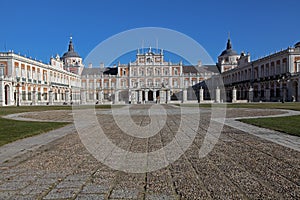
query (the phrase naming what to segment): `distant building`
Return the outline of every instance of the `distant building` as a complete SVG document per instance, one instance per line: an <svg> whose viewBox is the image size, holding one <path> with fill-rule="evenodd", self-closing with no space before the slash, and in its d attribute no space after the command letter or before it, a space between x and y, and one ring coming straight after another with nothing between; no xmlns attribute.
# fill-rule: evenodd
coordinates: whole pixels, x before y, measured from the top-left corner
<svg viewBox="0 0 300 200"><path fill-rule="evenodd" d="M271 102L300 101L300 41L292 47L288 48L253 61L250 60L250 54L240 53L242 54L237 54L232 48L230 38L227 43L227 47L218 58L217 66L220 72L225 88L226 98L228 102ZM211 78L200 84L204 90L208 90L205 86L214 82L214 78ZM208 96L213 96L215 95L204 92L204 98L208 99ZM216 101L220 101L220 99L215 99ZM215 91L211 91L213 94Z"/></svg>
<svg viewBox="0 0 300 200"><path fill-rule="evenodd" d="M79 73L83 66L80 60L82 60L73 50L72 44L70 41L69 51L65 53L62 60L58 55L54 58L51 58L49 64L43 63L39 61L11 52L0 53L0 106L11 105L47 105L73 103L80 103L80 92L81 82L80 75L71 72L73 70ZM71 54L72 50L75 54ZM76 62L72 62L74 58Z"/></svg>
<svg viewBox="0 0 300 200"><path fill-rule="evenodd" d="M300 101L300 42L284 50L253 61L250 60L250 54L238 53L232 48L231 39L227 41L226 49L219 55L217 65L202 65L200 61L197 66L185 65L181 62L177 63L165 62L163 50L153 50L149 47L145 53L137 52L135 61L124 64L119 63L112 67L106 66L102 63L97 68L91 65L84 67L82 59L74 49L72 38L70 38L68 51L61 56L52 57L48 64L11 52L0 53L0 106L11 105L48 105L75 104L127 103L136 104L151 103L220 102L224 101L233 102L258 102L263 101L270 102ZM209 92L208 85L212 86ZM222 86L220 80L224 82Z"/></svg>
<svg viewBox="0 0 300 200"><path fill-rule="evenodd" d="M136 56L136 60L127 64L118 64L117 66L113 67L84 68L81 76L82 84L82 103L92 103L96 102L101 103L109 102L118 103L129 103L133 104L152 103L188 102L198 102L199 98L193 86L203 80L208 78L217 73L217 70L215 66L202 66L201 64L197 66L186 66L181 63L173 63L164 61L164 56L163 49L155 53L150 47L147 52L142 54L138 49Z"/></svg>

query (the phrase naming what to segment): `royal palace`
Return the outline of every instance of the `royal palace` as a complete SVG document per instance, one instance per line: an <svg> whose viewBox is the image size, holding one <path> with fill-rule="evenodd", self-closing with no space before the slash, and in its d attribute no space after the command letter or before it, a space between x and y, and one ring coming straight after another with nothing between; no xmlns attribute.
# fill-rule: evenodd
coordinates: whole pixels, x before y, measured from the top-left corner
<svg viewBox="0 0 300 200"><path fill-rule="evenodd" d="M300 101L300 42L288 48L251 62L250 54L238 53L233 49L229 38L225 49L219 56L216 65L203 65L200 60L197 65L187 65L182 63L165 62L163 50L149 48L141 52L137 50L135 61L124 64L119 63L114 66L106 66L102 63L96 67L89 64L85 67L80 56L74 49L72 38L70 38L68 51L61 56L57 55L51 58L48 64L10 51L0 53L0 106L39 105L99 104L134 104L157 103L173 103L232 102L289 101ZM221 77L223 85L213 84L215 88L208 90L207 85L215 81L215 77ZM219 94L225 92L225 99Z"/></svg>

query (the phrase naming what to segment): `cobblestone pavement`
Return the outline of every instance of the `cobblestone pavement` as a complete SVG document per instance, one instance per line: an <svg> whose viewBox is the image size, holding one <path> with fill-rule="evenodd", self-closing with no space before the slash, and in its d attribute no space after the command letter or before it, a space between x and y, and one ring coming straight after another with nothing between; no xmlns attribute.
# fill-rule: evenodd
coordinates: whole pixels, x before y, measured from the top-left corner
<svg viewBox="0 0 300 200"><path fill-rule="evenodd" d="M166 199L300 199L300 152L247 133L229 126L224 127L217 144L205 158L199 158L199 149L203 142L208 127L211 114L209 110L205 109L201 111L200 124L197 135L192 144L184 154L176 161L167 167L153 172L143 173L127 173L111 169L95 159L85 148L74 129L70 129L70 133L58 139L45 144L37 149L25 153L0 164L0 199L144 199L149 200ZM179 108L165 106L168 111L167 122L161 131L154 136L145 139L137 138L124 134L114 121L113 117L108 110L97 110L98 120L105 133L113 143L124 149L134 152L152 152L168 144L173 138L179 126L180 118ZM139 105L130 107L131 116L135 123L145 127L151 121L146 112L149 106L145 105ZM72 116L70 111L48 112L45 119L45 113L32 113L26 115L36 119L48 120L70 120ZM282 114L284 111L273 111L238 109L229 109L227 115L231 117L240 117L253 115Z"/></svg>

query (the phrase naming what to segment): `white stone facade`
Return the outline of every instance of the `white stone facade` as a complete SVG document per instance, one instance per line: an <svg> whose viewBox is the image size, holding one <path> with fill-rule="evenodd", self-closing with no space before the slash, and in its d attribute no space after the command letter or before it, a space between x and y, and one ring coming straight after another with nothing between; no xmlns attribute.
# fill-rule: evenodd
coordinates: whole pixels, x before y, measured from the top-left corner
<svg viewBox="0 0 300 200"><path fill-rule="evenodd" d="M241 53L234 67L227 70L223 70L221 74L225 88L226 97L227 101L232 102L287 102L300 101L300 45L298 42L294 47L290 47L262 58L250 62L250 54ZM206 83L213 82L213 78L206 81ZM224 63L220 63L216 64L221 67ZM202 84L204 88L204 81Z"/></svg>
<svg viewBox="0 0 300 200"><path fill-rule="evenodd" d="M80 76L69 72L63 69L63 63L59 57L51 58L50 64L46 64L11 52L0 53L0 106L21 105L46 105L61 104L79 103L80 81Z"/></svg>
<svg viewBox="0 0 300 200"><path fill-rule="evenodd" d="M101 67L95 68L84 68L81 78L82 80L82 103L113 103L117 104L122 103L140 104L149 103L167 103L176 102L180 103L193 102L198 102L199 98L198 91L194 90L193 86L203 80L212 76L215 72L209 71L210 67L206 66L184 66L182 62L178 63L165 62L163 51L153 53L150 47L147 52L142 54L138 50L135 61L127 64L119 64L115 67L111 68L105 68Z"/></svg>

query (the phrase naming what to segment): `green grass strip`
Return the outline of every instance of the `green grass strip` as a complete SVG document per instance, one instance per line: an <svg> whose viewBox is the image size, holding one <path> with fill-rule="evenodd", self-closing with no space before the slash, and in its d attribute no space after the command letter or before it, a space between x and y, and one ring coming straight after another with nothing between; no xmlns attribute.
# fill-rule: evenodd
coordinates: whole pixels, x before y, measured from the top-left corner
<svg viewBox="0 0 300 200"><path fill-rule="evenodd" d="M50 131L64 126L70 123L56 122L37 122L19 121L1 118L0 119L0 146L17 140L36 135Z"/></svg>
<svg viewBox="0 0 300 200"><path fill-rule="evenodd" d="M293 135L300 136L300 115L295 115L297 116L278 117L268 118L264 118L244 119L240 119L239 121L257 126L274 130L282 132Z"/></svg>

